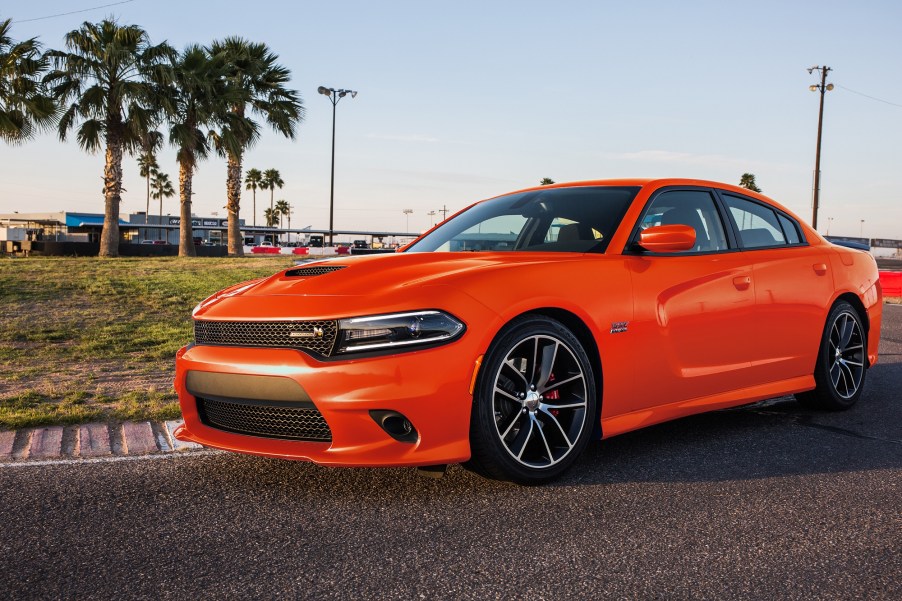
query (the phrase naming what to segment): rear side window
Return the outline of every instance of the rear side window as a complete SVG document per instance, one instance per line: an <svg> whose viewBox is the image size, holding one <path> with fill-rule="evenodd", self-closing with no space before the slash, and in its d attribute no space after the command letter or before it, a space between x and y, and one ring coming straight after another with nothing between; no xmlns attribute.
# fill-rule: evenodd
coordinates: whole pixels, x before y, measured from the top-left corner
<svg viewBox="0 0 902 601"><path fill-rule="evenodd" d="M759 248L786 245L788 241L775 211L769 207L732 195L724 194L723 198L737 227L742 246L746 248Z"/></svg>
<svg viewBox="0 0 902 601"><path fill-rule="evenodd" d="M778 213L778 218L783 228L783 230L789 244L800 244L801 240L798 229L798 226L792 220L785 216Z"/></svg>

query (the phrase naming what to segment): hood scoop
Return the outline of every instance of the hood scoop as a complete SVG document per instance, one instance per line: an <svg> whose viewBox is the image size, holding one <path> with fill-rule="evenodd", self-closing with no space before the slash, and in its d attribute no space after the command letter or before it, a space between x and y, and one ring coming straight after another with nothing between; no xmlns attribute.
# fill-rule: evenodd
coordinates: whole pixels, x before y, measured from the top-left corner
<svg viewBox="0 0 902 601"><path fill-rule="evenodd" d="M343 269L347 266L341 265L321 265L317 266L303 267L295 269L291 269L285 272L285 277L311 277L325 274Z"/></svg>

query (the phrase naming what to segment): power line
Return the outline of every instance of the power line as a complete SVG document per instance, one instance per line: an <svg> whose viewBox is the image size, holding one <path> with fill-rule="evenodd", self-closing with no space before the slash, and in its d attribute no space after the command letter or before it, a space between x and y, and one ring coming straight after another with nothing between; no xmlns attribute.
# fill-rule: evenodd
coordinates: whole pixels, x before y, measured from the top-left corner
<svg viewBox="0 0 902 601"><path fill-rule="evenodd" d="M17 23L21 23L30 22L49 19L58 17L87 12L109 7L133 2L135 0L123 0L121 1L112 3L94 7L46 16L27 19L16 20Z"/></svg>
<svg viewBox="0 0 902 601"><path fill-rule="evenodd" d="M885 100L856 91L836 83L836 86L842 89L861 96L883 103L893 106L902 108L902 104L899 104Z"/></svg>

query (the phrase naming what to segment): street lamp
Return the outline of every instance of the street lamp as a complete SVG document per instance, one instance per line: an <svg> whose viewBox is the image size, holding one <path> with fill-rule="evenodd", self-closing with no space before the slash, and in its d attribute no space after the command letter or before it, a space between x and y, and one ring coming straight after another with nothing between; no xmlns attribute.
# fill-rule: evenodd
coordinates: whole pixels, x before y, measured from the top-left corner
<svg viewBox="0 0 902 601"><path fill-rule="evenodd" d="M413 213L413 209L404 209L403 212L405 214L406 218L406 228L404 232L409 233L410 229L409 228L409 215Z"/></svg>
<svg viewBox="0 0 902 601"><path fill-rule="evenodd" d="M830 233L830 229L832 225L832 223L833 217L828 217L828 225L826 235L829 235Z"/></svg>
<svg viewBox="0 0 902 601"><path fill-rule="evenodd" d="M336 107L339 100L349 94L354 99L358 92L350 90L327 88L321 85L317 91L321 94L327 96L333 105L332 151L330 195L329 241L329 245L332 246L334 230L333 222L334 216L334 196L335 154L335 129Z"/></svg>
<svg viewBox="0 0 902 601"><path fill-rule="evenodd" d="M819 204L820 170L820 162L824 97L825 92L833 90L835 85L826 83L827 73L833 69L825 66L814 66L808 69L809 75L816 71L820 71L821 76L821 80L820 84L813 84L809 86L810 91L820 91L820 100L818 126L816 150L816 159L814 179L812 227L817 230L817 216Z"/></svg>
<svg viewBox="0 0 902 601"><path fill-rule="evenodd" d="M865 221L866 220L862 219L860 221L860 237L863 238L863 228Z"/></svg>

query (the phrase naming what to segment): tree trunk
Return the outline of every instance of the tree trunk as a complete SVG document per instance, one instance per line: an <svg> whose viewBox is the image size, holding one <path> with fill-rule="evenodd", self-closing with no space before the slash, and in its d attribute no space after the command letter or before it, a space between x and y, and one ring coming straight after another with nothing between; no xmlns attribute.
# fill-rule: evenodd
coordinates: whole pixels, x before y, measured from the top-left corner
<svg viewBox="0 0 902 601"><path fill-rule="evenodd" d="M115 134L108 134L105 158L104 181L104 190L105 204L104 223L101 235L99 257L117 257L119 242L119 209L121 198L122 164L122 149L121 142Z"/></svg>
<svg viewBox="0 0 902 601"><path fill-rule="evenodd" d="M241 193L241 174L242 168L240 155L236 157L229 153L227 168L227 200L228 222L228 256L243 256L243 240L239 226L240 197Z"/></svg>
<svg viewBox="0 0 902 601"><path fill-rule="evenodd" d="M191 205L193 168L185 161L181 161L179 168L180 204L180 222L179 257L192 257L196 256L196 251L193 239L192 214Z"/></svg>

